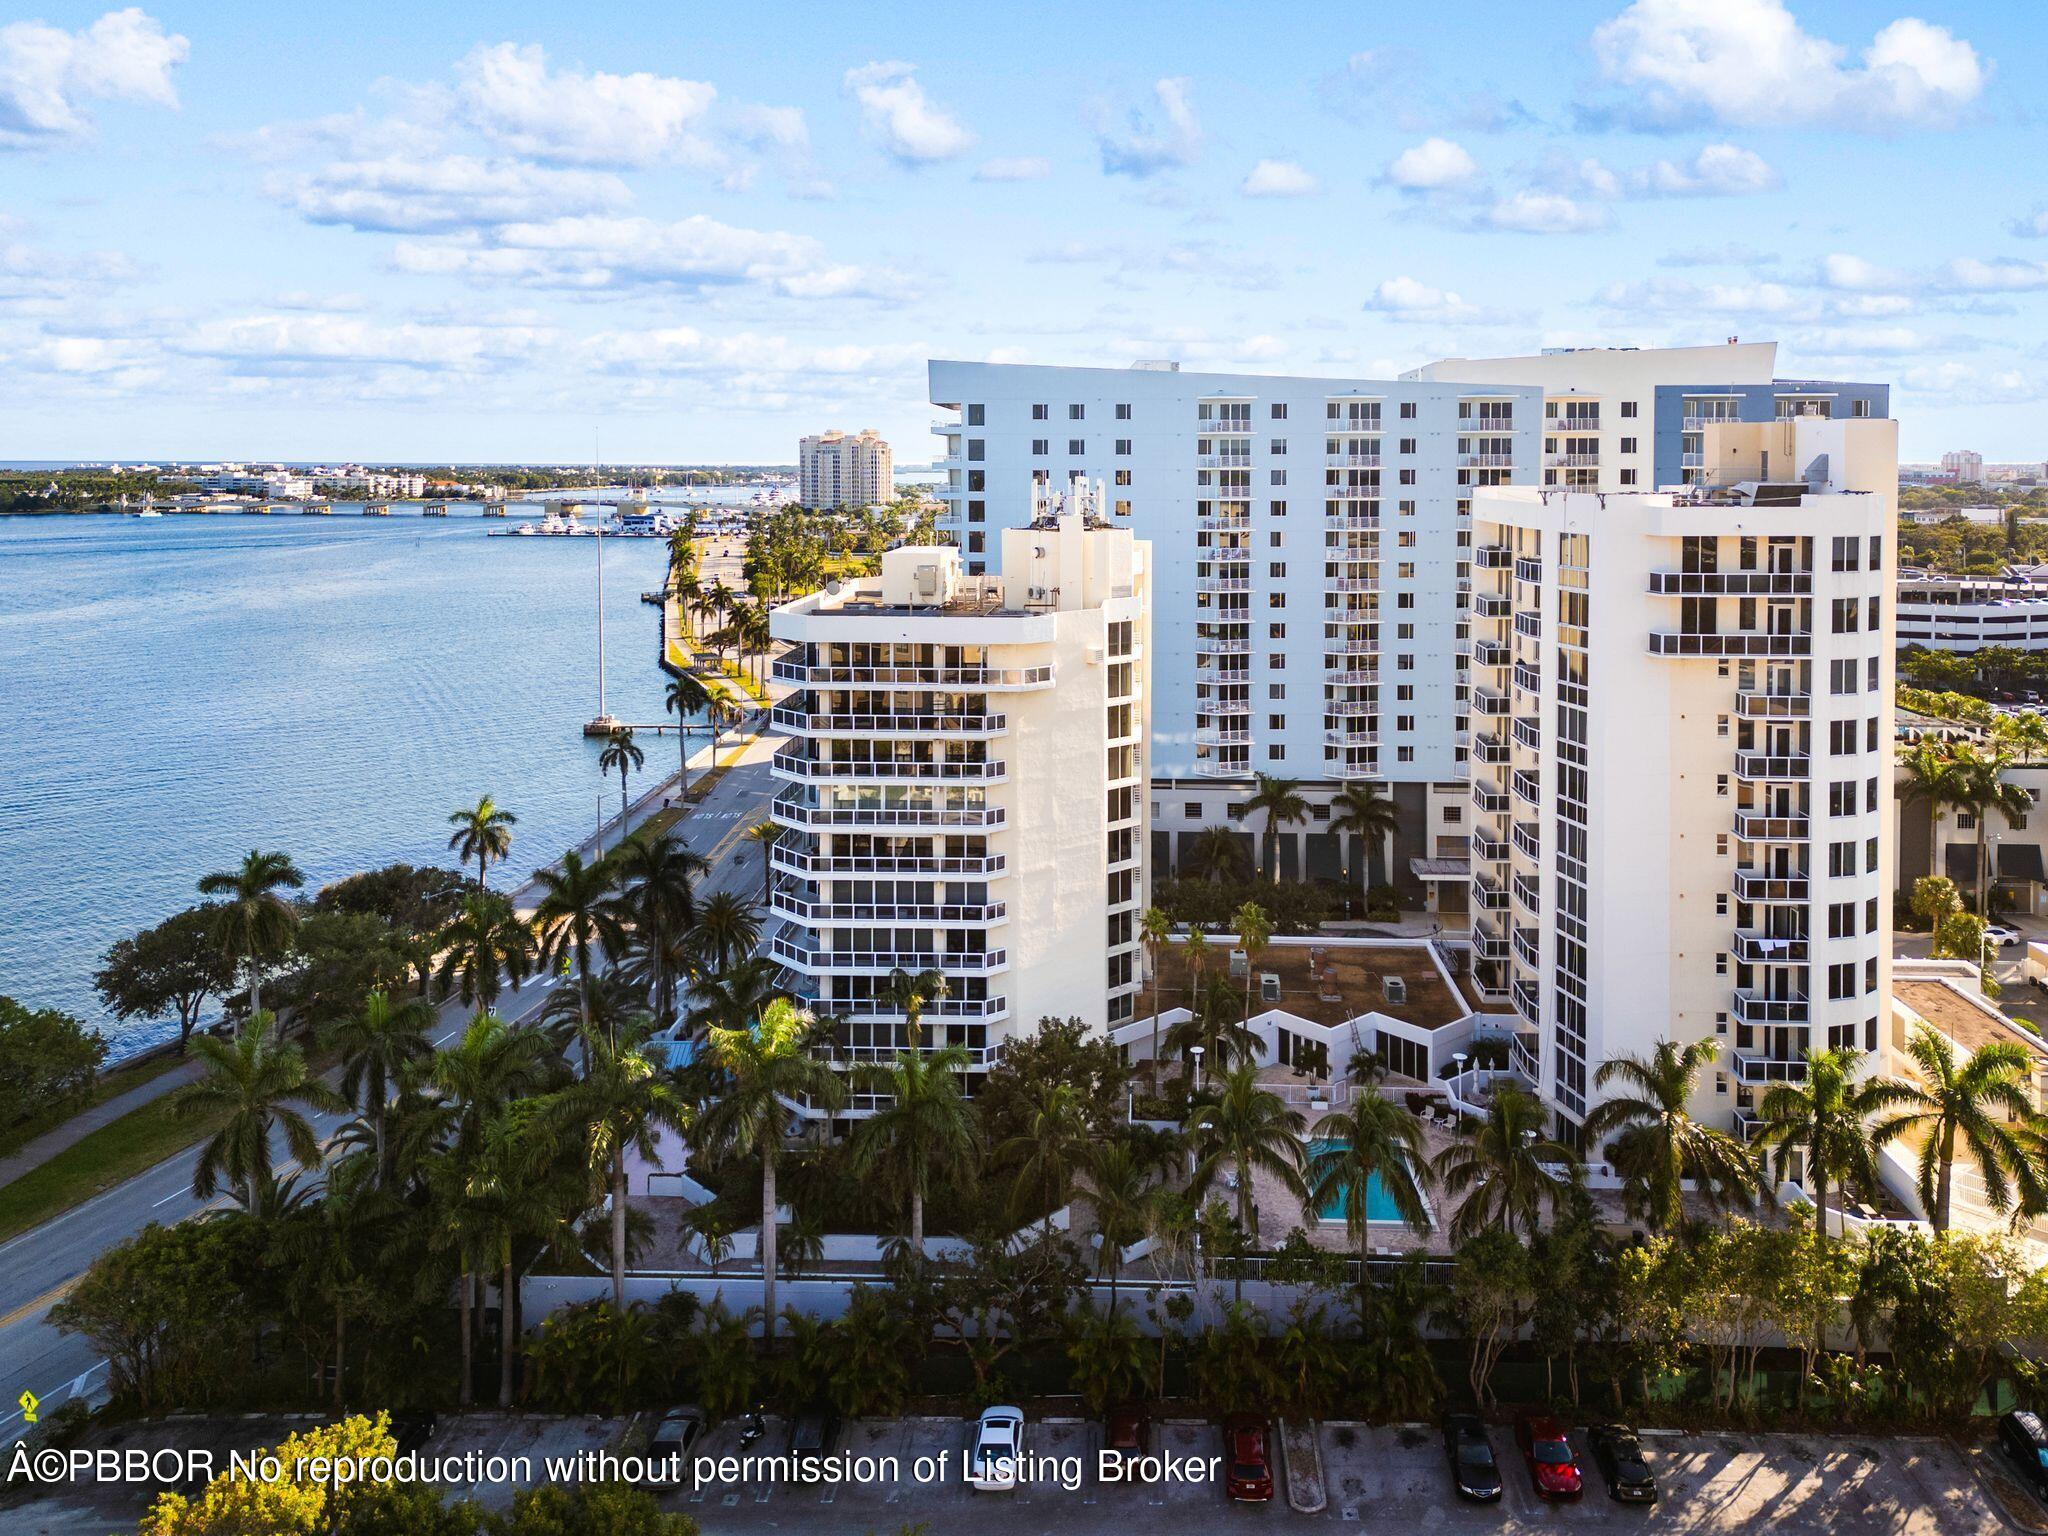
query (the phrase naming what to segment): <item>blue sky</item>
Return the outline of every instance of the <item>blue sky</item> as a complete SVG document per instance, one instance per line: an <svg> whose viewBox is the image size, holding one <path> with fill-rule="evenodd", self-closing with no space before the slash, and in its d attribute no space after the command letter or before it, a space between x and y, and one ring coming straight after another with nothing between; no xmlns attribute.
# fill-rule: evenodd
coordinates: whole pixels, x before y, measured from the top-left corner
<svg viewBox="0 0 2048 1536"><path fill-rule="evenodd" d="M1745 0L1469 0L1459 6L1036 4L949 11L922 6L422 6L44 5L0 32L0 458L201 456L584 461L591 455L648 461L789 461L802 430L879 426L909 464L931 455L922 363L929 355L1119 365L1141 356L1275 372L1388 373L1429 359L1559 346L1779 339L1781 373L1893 381L1907 458L1973 446L1995 460L2047 457L2048 204L2038 119L2048 15L2039 5Z"/></svg>

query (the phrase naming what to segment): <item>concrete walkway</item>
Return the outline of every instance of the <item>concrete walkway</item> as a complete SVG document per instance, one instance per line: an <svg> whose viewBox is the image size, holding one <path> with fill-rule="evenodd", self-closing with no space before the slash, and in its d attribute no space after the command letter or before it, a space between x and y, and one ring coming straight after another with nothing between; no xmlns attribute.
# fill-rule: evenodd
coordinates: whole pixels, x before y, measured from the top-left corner
<svg viewBox="0 0 2048 1536"><path fill-rule="evenodd" d="M0 1187L23 1175L73 1144L124 1115L198 1079L204 1070L197 1060L187 1059L133 1088L82 1111L30 1141L13 1154L0 1159Z"/></svg>

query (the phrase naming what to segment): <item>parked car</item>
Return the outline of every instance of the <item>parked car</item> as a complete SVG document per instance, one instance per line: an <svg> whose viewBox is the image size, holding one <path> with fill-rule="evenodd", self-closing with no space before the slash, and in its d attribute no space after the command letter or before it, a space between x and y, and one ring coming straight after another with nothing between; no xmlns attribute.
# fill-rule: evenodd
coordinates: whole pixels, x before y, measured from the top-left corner
<svg viewBox="0 0 2048 1536"><path fill-rule="evenodd" d="M2008 947L2021 943L2023 937L2017 929L2005 924L1992 923L1985 926L1984 937L1986 944L2000 948Z"/></svg>
<svg viewBox="0 0 2048 1536"><path fill-rule="evenodd" d="M1233 1414L1226 1418L1223 1425L1226 1469L1226 1494L1233 1501L1259 1502L1268 1501L1273 1498L1269 1426L1266 1418L1248 1414Z"/></svg>
<svg viewBox="0 0 2048 1536"><path fill-rule="evenodd" d="M2012 1410L2001 1416L1997 1426L1997 1442L1999 1447L2038 1496L2048 1501L2048 1426L2039 1414L2030 1410Z"/></svg>
<svg viewBox="0 0 2048 1536"><path fill-rule="evenodd" d="M1106 1416L1104 1448L1128 1462L1145 1454L1149 1438L1149 1419L1143 1404L1127 1402L1114 1406Z"/></svg>
<svg viewBox="0 0 2048 1536"><path fill-rule="evenodd" d="M838 1435L840 1424L839 1415L825 1402L812 1402L793 1417L788 1435L787 1454L800 1465L823 1458L830 1453Z"/></svg>
<svg viewBox="0 0 2048 1536"><path fill-rule="evenodd" d="M655 1482L681 1481L687 1474L685 1470L693 1449L704 1431L706 1421L703 1411L694 1404L675 1407L663 1416L651 1434L646 1453L648 1481Z"/></svg>
<svg viewBox="0 0 2048 1536"><path fill-rule="evenodd" d="M1009 1491L1017 1487L1018 1463L1022 1450L1023 1414L1017 1407L1001 1406L984 1409L975 1425L970 1446L969 1481L979 1491Z"/></svg>
<svg viewBox="0 0 2048 1536"><path fill-rule="evenodd" d="M1473 1414L1452 1414L1446 1417L1443 1430L1445 1451L1457 1494L1464 1499L1487 1502L1500 1500L1502 1488L1498 1467L1484 1421Z"/></svg>
<svg viewBox="0 0 2048 1536"><path fill-rule="evenodd" d="M1576 1499L1582 1491L1582 1474L1563 1425L1549 1416L1526 1415L1517 1421L1517 1438L1536 1492L1545 1499Z"/></svg>
<svg viewBox="0 0 2048 1536"><path fill-rule="evenodd" d="M1657 1501L1658 1494L1655 1479L1644 1455L1640 1441L1632 1429L1619 1423L1596 1427L1591 1433L1593 1453L1611 1497L1620 1502L1652 1504Z"/></svg>
<svg viewBox="0 0 2048 1536"><path fill-rule="evenodd" d="M434 1432L437 1420L433 1410L425 1410L415 1413L400 1415L392 1421L391 1427L398 1453L403 1454L423 1449Z"/></svg>

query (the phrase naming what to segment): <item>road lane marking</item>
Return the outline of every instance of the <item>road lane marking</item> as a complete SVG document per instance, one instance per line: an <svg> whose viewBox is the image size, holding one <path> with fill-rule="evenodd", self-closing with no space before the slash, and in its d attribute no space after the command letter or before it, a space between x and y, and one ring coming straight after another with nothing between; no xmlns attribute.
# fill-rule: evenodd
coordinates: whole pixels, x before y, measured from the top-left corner
<svg viewBox="0 0 2048 1536"><path fill-rule="evenodd" d="M4 1329L21 1320L37 1310L52 1304L69 1294L83 1277L75 1275L37 1298L22 1304L6 1314L0 1316L0 1329Z"/></svg>

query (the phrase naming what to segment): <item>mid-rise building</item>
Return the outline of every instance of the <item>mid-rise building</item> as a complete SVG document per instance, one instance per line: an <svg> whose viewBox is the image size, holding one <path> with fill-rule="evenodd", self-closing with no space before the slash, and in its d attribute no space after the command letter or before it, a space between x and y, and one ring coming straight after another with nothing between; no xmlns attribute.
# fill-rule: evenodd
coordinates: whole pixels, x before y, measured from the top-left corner
<svg viewBox="0 0 2048 1536"><path fill-rule="evenodd" d="M1336 877L1344 860L1343 839L1329 832L1330 799L1347 780L1376 781L1403 811L1390 878L1449 914L1466 908L1473 497L1494 486L1625 492L1677 485L1702 472L1705 429L1719 423L1887 416L1885 387L1776 380L1774 343L1671 349L1577 349L1519 358L1439 361L1396 380L1344 379L1193 372L1162 361L1118 370L932 361L929 396L943 408L944 518L969 573L1005 570L995 530L1023 515L1036 486L1076 473L1106 482L1109 520L1152 543L1161 647L1154 666L1155 866L1171 869L1183 838L1212 825L1244 825L1239 809L1254 772L1302 782L1314 814L1280 840L1283 872Z"/></svg>
<svg viewBox="0 0 2048 1536"><path fill-rule="evenodd" d="M1719 1040L1725 1054L1691 1110L1705 1122L1746 1130L1768 1085L1802 1076L1806 1051L1842 1045L1881 1051L1889 1007L1894 623L1890 590L1896 506L1896 423L1795 414L1784 420L1708 424L1689 485L1624 493L1511 485L1475 496L1472 776L1475 981L1538 1031L1539 1089L1570 1138L1600 1095L1592 1079L1600 1064L1626 1052L1646 1056L1660 1038Z"/></svg>
<svg viewBox="0 0 2048 1536"><path fill-rule="evenodd" d="M800 440L799 499L802 506L820 509L880 505L894 499L893 461L890 445L871 428L852 435L836 430Z"/></svg>
<svg viewBox="0 0 2048 1536"><path fill-rule="evenodd" d="M1035 518L1003 533L1004 577L967 573L955 547L903 547L884 553L880 575L787 603L772 615L773 636L791 647L774 674L795 688L773 714L792 740L772 759L777 788L769 953L785 967L785 983L818 1010L846 1021L840 1051L849 1060L887 1060L908 1043L904 1010L888 993L891 973L939 971L948 990L923 1010L925 1044L966 1047L977 1076L1012 1031L1032 1032L1042 1017L1077 1018L1098 1032L1131 1018L1141 978L1137 916L1148 900L1148 739L1151 571L1147 545L1094 515L1092 496L1080 486L1040 501Z"/></svg>
<svg viewBox="0 0 2048 1536"><path fill-rule="evenodd" d="M2039 568L2010 568L2000 576L1954 576L1925 572L1901 572L1896 587L1899 646L1967 653L1990 647L2007 647L2025 651L2048 650L2048 585Z"/></svg>
<svg viewBox="0 0 2048 1536"><path fill-rule="evenodd" d="M1971 450L1958 450L1944 453L1941 459L1941 468L1945 477L1959 484L1983 484L1986 478L1984 460L1981 453Z"/></svg>

